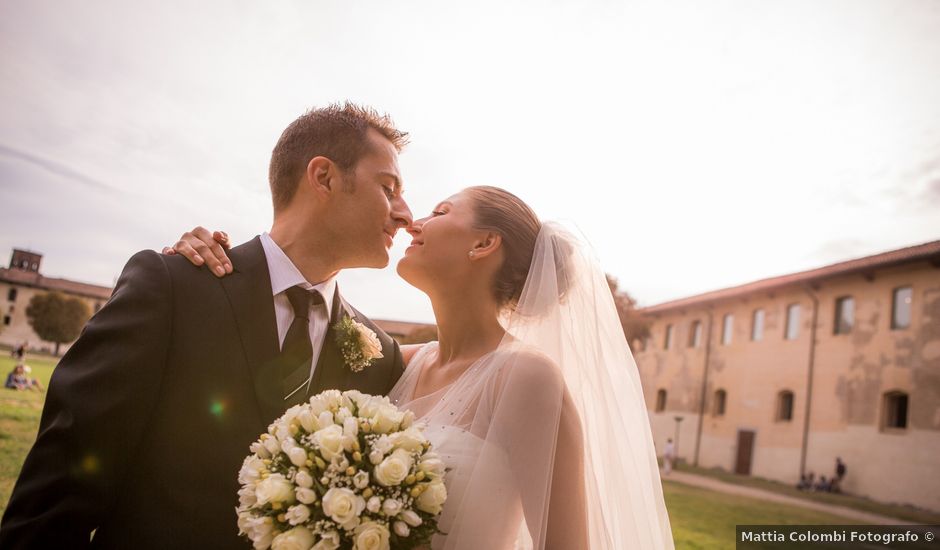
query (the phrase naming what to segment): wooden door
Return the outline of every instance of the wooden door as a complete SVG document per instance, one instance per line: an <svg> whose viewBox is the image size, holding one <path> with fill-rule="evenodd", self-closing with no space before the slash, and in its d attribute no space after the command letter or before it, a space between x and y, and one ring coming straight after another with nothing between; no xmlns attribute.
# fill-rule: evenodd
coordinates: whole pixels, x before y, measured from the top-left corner
<svg viewBox="0 0 940 550"><path fill-rule="evenodd" d="M738 430L737 455L735 469L735 473L745 475L750 475L752 461L755 432L751 430Z"/></svg>

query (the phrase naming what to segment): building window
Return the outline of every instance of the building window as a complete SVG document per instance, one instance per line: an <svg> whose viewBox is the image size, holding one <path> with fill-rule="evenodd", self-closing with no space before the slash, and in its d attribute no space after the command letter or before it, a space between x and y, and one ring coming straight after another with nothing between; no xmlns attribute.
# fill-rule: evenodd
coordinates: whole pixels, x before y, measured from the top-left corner
<svg viewBox="0 0 940 550"><path fill-rule="evenodd" d="M664 349L667 350L671 348L672 337L673 333L673 326L670 324L666 326L664 342Z"/></svg>
<svg viewBox="0 0 940 550"><path fill-rule="evenodd" d="M854 298L847 296L836 299L834 334L845 334L850 333L854 325Z"/></svg>
<svg viewBox="0 0 940 550"><path fill-rule="evenodd" d="M908 394L898 391L892 391L884 394L884 403L883 428L905 429L907 426L908 404Z"/></svg>
<svg viewBox="0 0 940 550"><path fill-rule="evenodd" d="M793 340L797 338L799 334L800 310L801 312L800 304L790 304L787 309L787 317L785 337L788 340Z"/></svg>
<svg viewBox="0 0 940 550"><path fill-rule="evenodd" d="M733 314L726 314L723 319L722 339L721 340L722 345L728 345L732 342L733 324Z"/></svg>
<svg viewBox="0 0 940 550"><path fill-rule="evenodd" d="M792 392L788 390L784 390L778 393L776 419L778 421L791 421L793 412L793 403L794 397Z"/></svg>
<svg viewBox="0 0 940 550"><path fill-rule="evenodd" d="M3 321L4 325L5 325L9 326L11 323L11 316L9 315L5 315Z"/></svg>
<svg viewBox="0 0 940 550"><path fill-rule="evenodd" d="M702 330L701 321L696 320L692 322L689 338L688 346L692 348L696 348L700 346Z"/></svg>
<svg viewBox="0 0 940 550"><path fill-rule="evenodd" d="M911 319L912 297L912 288L908 286L895 289L893 293L893 311L891 329L904 329L910 326Z"/></svg>
<svg viewBox="0 0 940 550"><path fill-rule="evenodd" d="M718 389L714 394L713 411L713 416L723 416L725 413L726 395L726 391L722 389Z"/></svg>
<svg viewBox="0 0 940 550"><path fill-rule="evenodd" d="M751 340L754 341L758 341L762 340L764 325L764 309L758 309L753 312Z"/></svg>
<svg viewBox="0 0 940 550"><path fill-rule="evenodd" d="M657 397L656 401L655 412L661 412L665 410L666 404L667 393L665 389L659 389L657 393Z"/></svg>
<svg viewBox="0 0 940 550"><path fill-rule="evenodd" d="M18 292L16 288L10 288L8 292L8 301L12 302L16 300Z"/></svg>

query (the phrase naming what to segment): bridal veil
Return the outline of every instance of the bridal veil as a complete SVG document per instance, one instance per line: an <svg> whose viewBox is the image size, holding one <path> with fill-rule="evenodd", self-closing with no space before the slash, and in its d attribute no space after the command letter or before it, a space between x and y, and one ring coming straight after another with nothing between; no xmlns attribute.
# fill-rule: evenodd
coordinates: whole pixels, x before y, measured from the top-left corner
<svg viewBox="0 0 940 550"><path fill-rule="evenodd" d="M424 416L430 428L472 434L467 452L446 457L455 467L442 525L446 533L444 549L515 547L526 548L670 550L674 549L644 397L636 365L626 341L604 273L588 247L558 224L544 223L539 234L526 284L516 307L503 319L507 334L497 350L481 358ZM460 449L451 442L443 447Z"/></svg>

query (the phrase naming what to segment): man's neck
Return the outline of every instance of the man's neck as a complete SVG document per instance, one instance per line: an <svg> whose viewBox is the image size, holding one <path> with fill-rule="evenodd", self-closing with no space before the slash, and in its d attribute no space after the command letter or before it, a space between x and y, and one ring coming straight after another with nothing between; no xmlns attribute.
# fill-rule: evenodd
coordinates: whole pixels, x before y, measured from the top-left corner
<svg viewBox="0 0 940 550"><path fill-rule="evenodd" d="M269 233L272 240L276 243L309 283L318 284L336 275L340 271L330 252L330 246L326 243L318 242L317 235L298 237L298 232L290 230L287 225L279 225L276 221Z"/></svg>

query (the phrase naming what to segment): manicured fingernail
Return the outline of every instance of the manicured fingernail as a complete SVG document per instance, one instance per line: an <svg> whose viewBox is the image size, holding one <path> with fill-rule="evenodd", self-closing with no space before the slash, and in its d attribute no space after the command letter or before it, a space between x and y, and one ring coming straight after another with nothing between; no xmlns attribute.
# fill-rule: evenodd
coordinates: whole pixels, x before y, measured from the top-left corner
<svg viewBox="0 0 940 550"><path fill-rule="evenodd" d="M231 274L233 270L233 268L231 264L227 263L225 265L225 269L226 273Z"/></svg>
<svg viewBox="0 0 940 550"><path fill-rule="evenodd" d="M220 276L224 275L225 273L225 271L223 267L221 266L217 266L215 269L216 274Z"/></svg>

